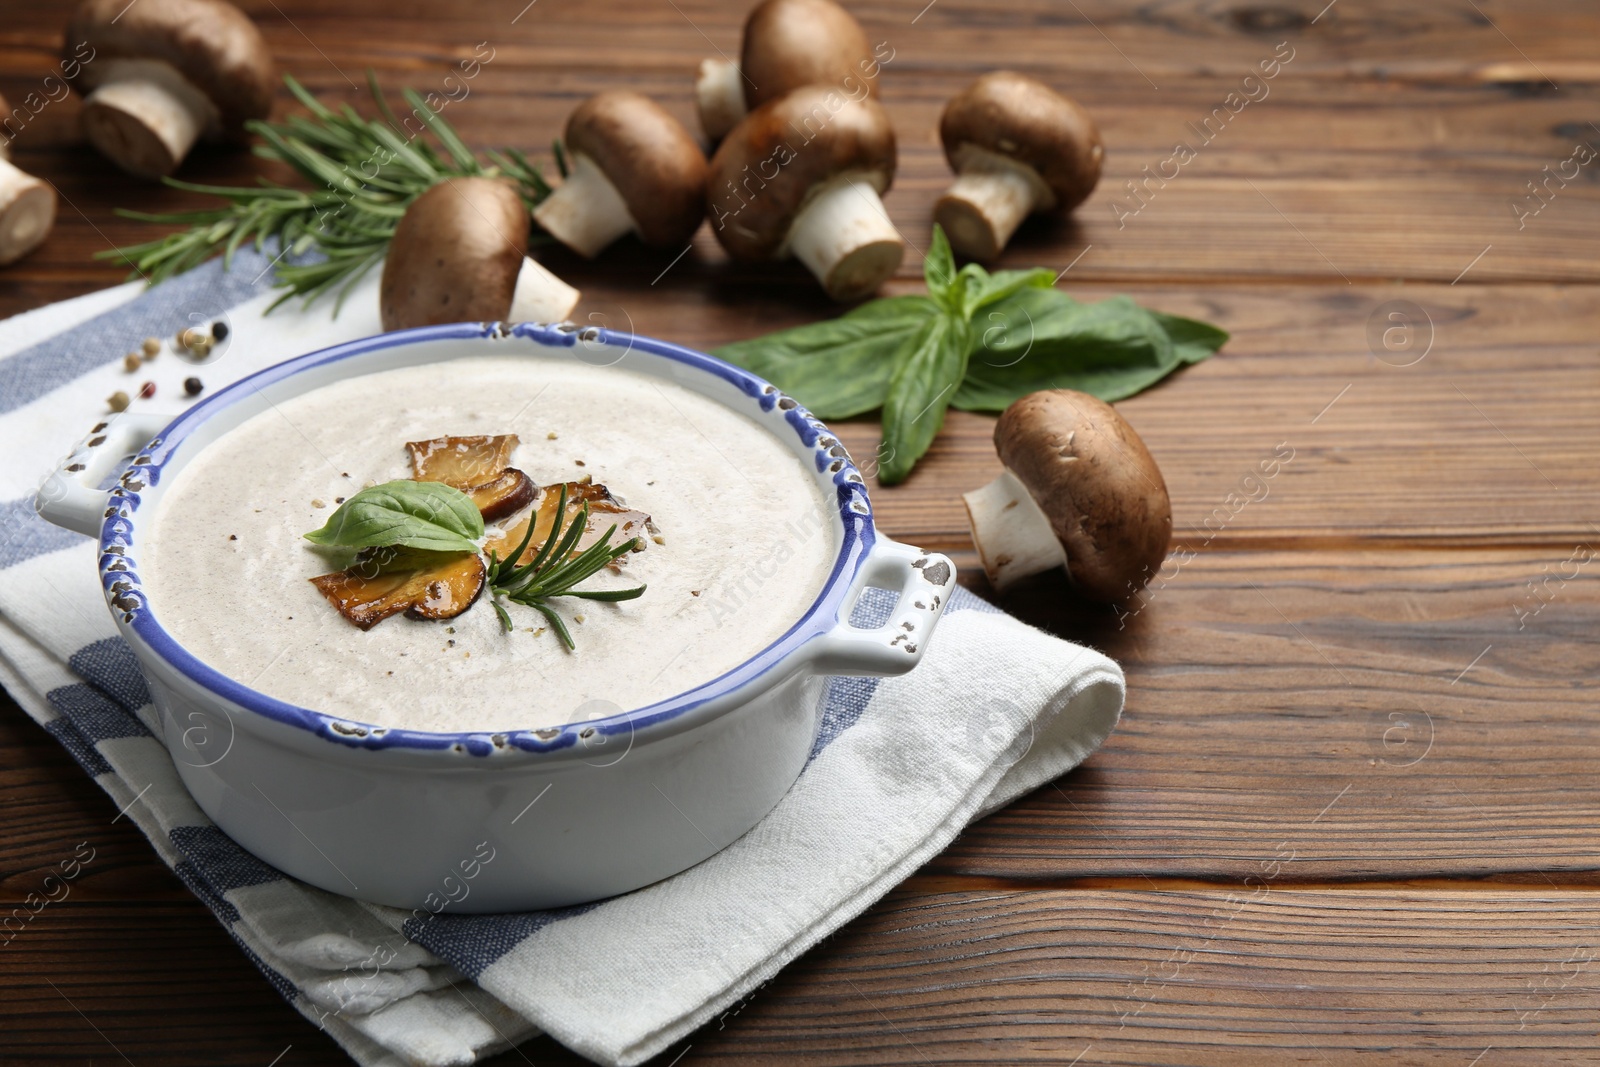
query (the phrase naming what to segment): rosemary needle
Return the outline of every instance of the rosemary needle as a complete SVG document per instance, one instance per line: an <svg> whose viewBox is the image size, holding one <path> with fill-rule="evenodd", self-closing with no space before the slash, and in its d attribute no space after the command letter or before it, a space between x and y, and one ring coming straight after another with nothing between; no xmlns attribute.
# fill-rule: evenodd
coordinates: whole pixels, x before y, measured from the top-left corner
<svg viewBox="0 0 1600 1067"><path fill-rule="evenodd" d="M646 585L617 590L579 590L575 587L635 547L636 538L615 546L610 541L617 528L614 523L597 542L573 556L577 543L587 527L590 506L585 501L565 532L561 529L567 501L567 488L562 484L550 533L534 558L520 566L516 564L531 543L538 516L537 510L530 514L527 529L521 542L504 561L491 553L488 572L491 601L506 632L513 630L513 623L500 598L535 609L544 616L570 651L576 646L562 618L549 602L552 597L564 596L607 602L619 602L634 599L645 593Z"/></svg>

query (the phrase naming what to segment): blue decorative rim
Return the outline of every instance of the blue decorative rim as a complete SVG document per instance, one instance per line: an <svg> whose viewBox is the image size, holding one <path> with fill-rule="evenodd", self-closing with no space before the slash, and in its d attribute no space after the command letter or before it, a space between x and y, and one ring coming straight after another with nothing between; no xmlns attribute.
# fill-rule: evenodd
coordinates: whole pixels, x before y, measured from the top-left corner
<svg viewBox="0 0 1600 1067"><path fill-rule="evenodd" d="M138 453L111 493L99 543L102 584L116 620L178 672L215 695L272 720L351 747L450 750L482 756L511 749L545 754L587 746L597 734L609 737L671 722L686 726L685 717L765 677L776 683L772 672L808 642L838 625L846 598L877 536L863 478L837 439L802 406L759 377L708 354L650 338L598 328L540 324L460 323L387 333L323 349L270 366L213 394L170 423ZM163 628L150 608L137 573L133 516L147 487L159 484L165 468L186 439L202 425L241 399L311 368L414 344L458 340L501 340L523 338L547 349L572 348L577 343L626 346L712 375L736 387L753 401L760 412L745 412L770 429L775 409L813 457L819 477L830 474L843 535L830 575L814 602L782 636L750 659L717 678L672 698L607 718L523 731L441 733L387 728L322 713L274 698L233 680L195 657Z"/></svg>

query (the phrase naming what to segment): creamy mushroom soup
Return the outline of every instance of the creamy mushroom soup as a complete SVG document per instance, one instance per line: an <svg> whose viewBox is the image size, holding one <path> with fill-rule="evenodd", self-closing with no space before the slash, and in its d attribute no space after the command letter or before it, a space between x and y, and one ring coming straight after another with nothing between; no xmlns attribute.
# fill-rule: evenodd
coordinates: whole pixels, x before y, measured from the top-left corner
<svg viewBox="0 0 1600 1067"><path fill-rule="evenodd" d="M553 725L647 705L711 680L754 655L793 625L818 594L837 554L832 513L809 465L751 419L683 387L621 369L510 357L472 357L344 380L281 403L212 441L174 477L161 502L140 570L153 612L174 638L211 667L266 694L305 707L387 727L435 731L503 731ZM344 566L351 554L315 547L301 535L325 524L339 502L368 485L412 476L404 443L445 436L508 433L520 437L510 462L542 486L592 477L632 508L650 514L660 535L641 552L627 554L620 574L603 572L591 580L597 587L649 586L639 599L614 604L561 597L554 605L567 621L577 649L568 652L533 608L507 604L515 629L505 633L486 589L473 606L454 619L430 621L395 615L363 632L334 609L309 579Z"/></svg>

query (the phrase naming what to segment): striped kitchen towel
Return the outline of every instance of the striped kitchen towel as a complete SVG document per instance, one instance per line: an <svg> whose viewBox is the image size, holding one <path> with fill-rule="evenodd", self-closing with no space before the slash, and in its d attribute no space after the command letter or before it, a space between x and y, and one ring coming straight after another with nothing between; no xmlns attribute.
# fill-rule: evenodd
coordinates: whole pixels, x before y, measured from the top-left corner
<svg viewBox="0 0 1600 1067"><path fill-rule="evenodd" d="M834 680L813 755L797 783L762 823L724 851L672 879L598 904L535 913L413 918L410 913L353 901L291 880L236 845L206 818L184 791L167 751L151 732L152 710L143 678L103 603L91 541L46 524L33 512L32 495L48 471L105 412L107 395L154 382L154 396L133 401L135 410L178 411L183 379L196 374L209 391L283 358L378 331L376 278L363 285L334 320L325 304L263 316L270 276L267 258L242 252L228 273L215 262L146 292L129 285L17 316L0 330L0 610L0 683L144 831L163 860L203 900L273 987L362 1064L466 1065L543 1031L596 1062L631 1065L675 1047L942 850L967 823L1075 766L1099 745L1116 723L1124 697L1121 671L1103 655L1047 636L958 589L919 669L904 678ZM169 354L129 374L122 358L146 336L170 337L179 326L222 318L232 330L222 357L197 369ZM887 606L869 598L857 610L864 623Z"/></svg>

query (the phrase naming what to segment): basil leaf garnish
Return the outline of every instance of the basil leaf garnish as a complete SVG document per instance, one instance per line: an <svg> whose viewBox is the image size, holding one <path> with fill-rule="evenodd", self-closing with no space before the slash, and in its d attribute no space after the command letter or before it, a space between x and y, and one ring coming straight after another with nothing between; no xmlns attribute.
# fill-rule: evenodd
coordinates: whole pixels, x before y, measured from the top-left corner
<svg viewBox="0 0 1600 1067"><path fill-rule="evenodd" d="M483 519L475 503L462 491L442 483L396 480L362 490L346 500L320 529L304 534L305 538L318 545L357 548L398 546L435 551L477 551L476 540L484 535Z"/></svg>

